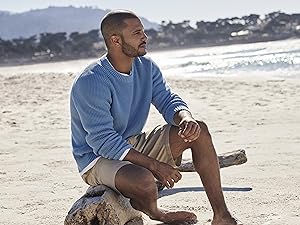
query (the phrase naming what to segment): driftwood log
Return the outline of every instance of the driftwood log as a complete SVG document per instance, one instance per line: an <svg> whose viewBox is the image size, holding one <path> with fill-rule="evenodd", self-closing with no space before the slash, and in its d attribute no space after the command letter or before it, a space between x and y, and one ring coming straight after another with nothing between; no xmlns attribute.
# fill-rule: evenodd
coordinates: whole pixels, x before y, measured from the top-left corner
<svg viewBox="0 0 300 225"><path fill-rule="evenodd" d="M247 159L246 155L245 150L241 149L235 151L223 153L224 154L219 154L218 157L220 168L228 167L230 166L243 164L247 162ZM194 166L192 162L185 162L183 161L181 165L178 167L179 171L184 172L194 172L195 170Z"/></svg>
<svg viewBox="0 0 300 225"><path fill-rule="evenodd" d="M142 213L132 208L128 199L123 196L118 194L109 188L103 185L89 187L86 193L78 200L74 203L65 219L64 225L134 225L139 225L143 224ZM218 156L220 168L228 167L229 166L242 164L246 162L247 158L244 150L236 150L238 151L229 152L219 155ZM179 169L181 172L190 172L195 171L192 162L183 162Z"/></svg>

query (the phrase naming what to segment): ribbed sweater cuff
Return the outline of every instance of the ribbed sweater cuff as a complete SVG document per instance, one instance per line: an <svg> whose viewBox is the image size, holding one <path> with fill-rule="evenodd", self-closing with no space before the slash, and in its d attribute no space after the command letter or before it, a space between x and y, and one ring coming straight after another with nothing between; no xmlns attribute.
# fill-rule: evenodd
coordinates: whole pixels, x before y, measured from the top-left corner
<svg viewBox="0 0 300 225"><path fill-rule="evenodd" d="M128 148L128 149L124 151L124 152L119 159L119 160L123 160L126 156L130 150L130 148Z"/></svg>

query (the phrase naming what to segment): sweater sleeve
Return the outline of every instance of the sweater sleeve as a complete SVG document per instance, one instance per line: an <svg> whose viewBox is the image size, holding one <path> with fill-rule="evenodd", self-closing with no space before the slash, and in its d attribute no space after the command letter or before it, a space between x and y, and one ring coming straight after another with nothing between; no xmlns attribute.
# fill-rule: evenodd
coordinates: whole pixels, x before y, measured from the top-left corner
<svg viewBox="0 0 300 225"><path fill-rule="evenodd" d="M71 98L78 113L82 126L86 132L86 143L92 148L95 155L109 159L122 160L128 151L132 146L125 141L113 128L113 118L110 111L110 106L112 101L110 89L108 83L96 79L91 76L86 77L81 77L72 88ZM77 137L76 132L72 137Z"/></svg>
<svg viewBox="0 0 300 225"><path fill-rule="evenodd" d="M176 94L172 92L170 88L163 77L161 72L157 65L153 63L152 70L153 84L152 99L152 103L163 116L166 122L173 125L176 125L174 121L174 114L179 111L181 110L185 110L189 111L187 104Z"/></svg>

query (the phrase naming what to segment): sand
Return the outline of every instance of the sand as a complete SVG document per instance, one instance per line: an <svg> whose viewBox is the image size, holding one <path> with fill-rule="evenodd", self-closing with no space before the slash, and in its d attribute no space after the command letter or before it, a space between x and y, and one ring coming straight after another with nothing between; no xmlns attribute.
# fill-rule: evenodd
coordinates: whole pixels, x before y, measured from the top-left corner
<svg viewBox="0 0 300 225"><path fill-rule="evenodd" d="M300 94L300 80L277 79L269 77L257 78L243 77L226 78L168 79L170 86L187 101L196 118L204 120L209 126L218 153L244 148L249 160L243 165L222 169L221 173L224 192L229 209L240 221L250 225L300 225ZM48 64L48 67L44 65L34 65L35 70L29 67L0 68L0 214L0 225L55 225L62 224L71 205L84 193L88 186L83 182L77 172L76 165L71 154L70 142L69 89L75 75L74 71L61 73L51 72L51 68L56 68L57 64ZM196 173L183 173L183 178L173 189L164 191L158 203L162 207L172 210L190 210L198 214L199 224L208 224L213 215L201 183ZM150 128L163 121L154 109L152 109L145 129ZM187 160L191 155L187 152L184 156ZM149 221L145 218L146 223L157 224Z"/></svg>

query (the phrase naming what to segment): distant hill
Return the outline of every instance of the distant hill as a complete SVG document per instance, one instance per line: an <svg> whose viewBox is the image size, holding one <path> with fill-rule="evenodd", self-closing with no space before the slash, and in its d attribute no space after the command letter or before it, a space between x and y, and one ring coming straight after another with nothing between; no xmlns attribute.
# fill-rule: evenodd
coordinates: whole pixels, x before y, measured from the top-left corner
<svg viewBox="0 0 300 225"><path fill-rule="evenodd" d="M51 7L44 9L31 10L23 13L12 13L5 11L0 11L0 38L5 39L9 39L23 37L27 38L34 35L46 32L52 33L63 32L71 33L72 32L87 32L93 29L98 29L101 18L109 11L96 8L88 7L82 7L78 8L71 6L67 7ZM159 25L144 18L141 19L146 29L152 28L157 29Z"/></svg>

